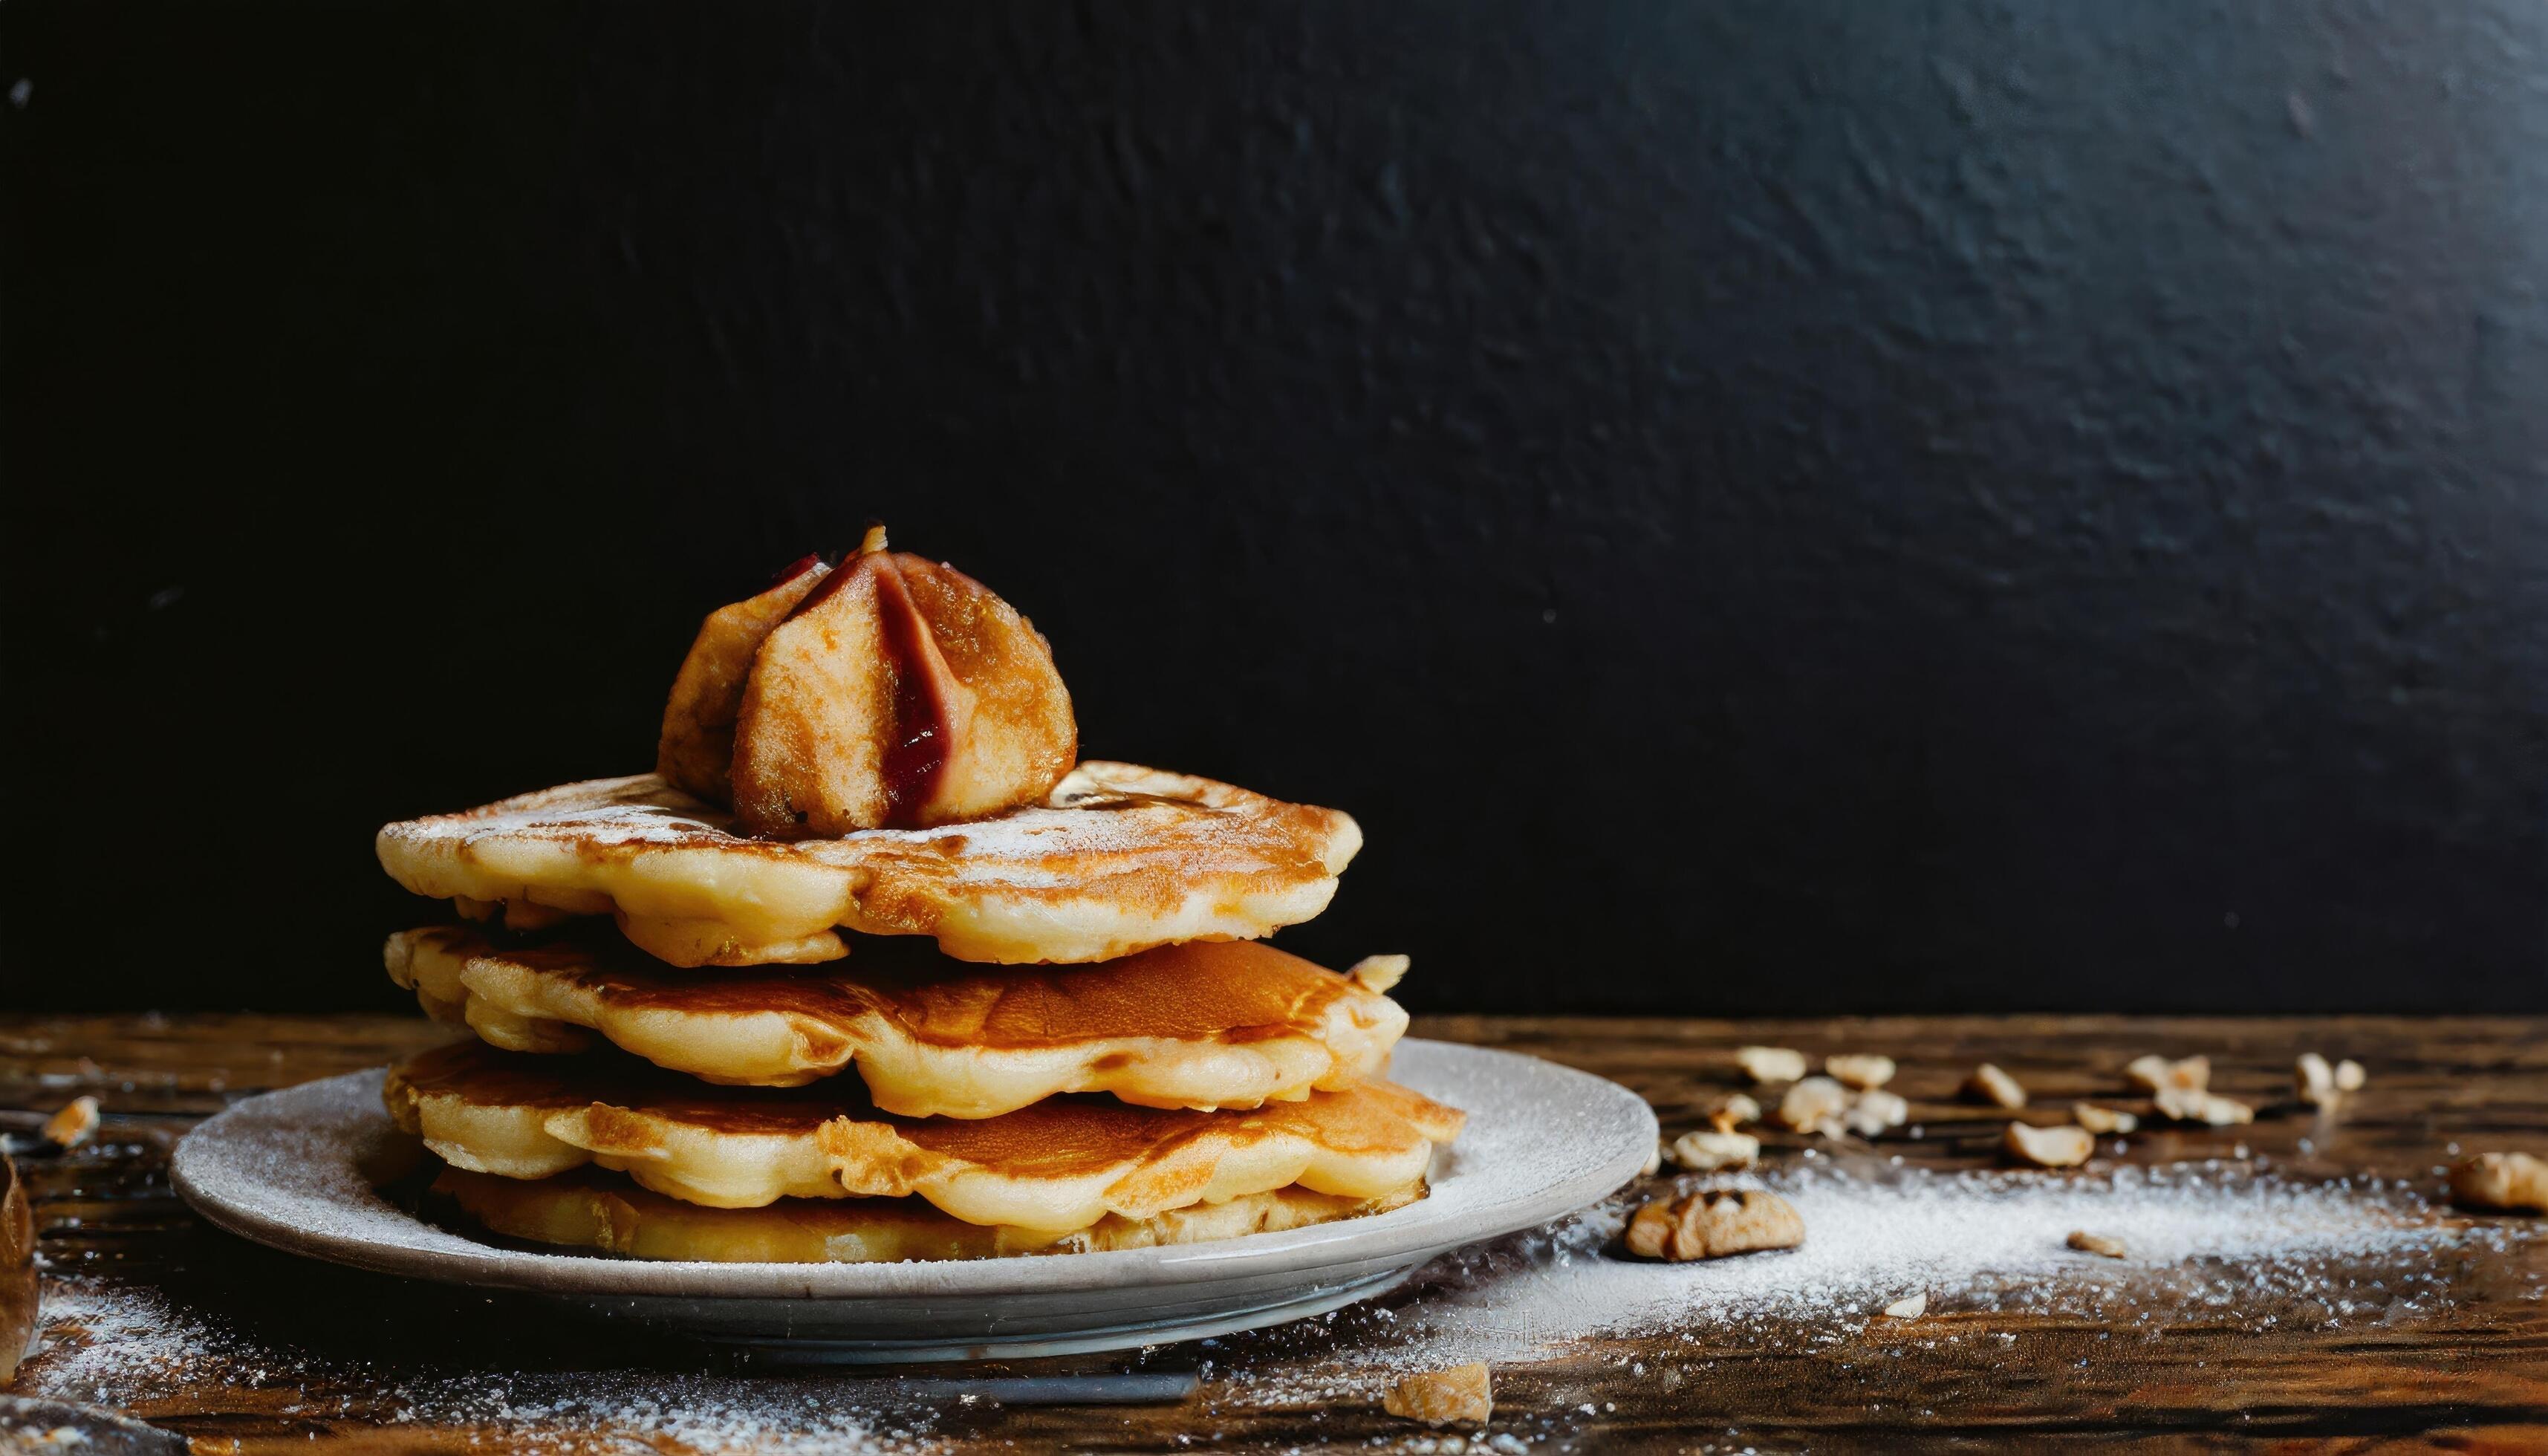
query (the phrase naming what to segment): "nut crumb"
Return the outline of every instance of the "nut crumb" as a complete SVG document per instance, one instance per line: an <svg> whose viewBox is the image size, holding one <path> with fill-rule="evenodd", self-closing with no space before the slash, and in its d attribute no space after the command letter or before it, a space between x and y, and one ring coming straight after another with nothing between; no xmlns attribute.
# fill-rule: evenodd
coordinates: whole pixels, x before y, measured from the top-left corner
<svg viewBox="0 0 2548 1456"><path fill-rule="evenodd" d="M1848 1108L1849 1096L1839 1082L1827 1076L1808 1076L1794 1083L1781 1100L1776 1115L1779 1122L1790 1130L1801 1132L1822 1130L1828 1123L1836 1121Z"/></svg>
<svg viewBox="0 0 2548 1456"><path fill-rule="evenodd" d="M1664 1146L1659 1140L1638 1173L1639 1177L1653 1177L1660 1172L1664 1159Z"/></svg>
<svg viewBox="0 0 2548 1456"><path fill-rule="evenodd" d="M1792 1048L1747 1046L1736 1050L1736 1060L1755 1083L1792 1082L1803 1078L1807 1071L1807 1063L1803 1053Z"/></svg>
<svg viewBox="0 0 2548 1456"><path fill-rule="evenodd" d="M1433 1424L1457 1422L1486 1423L1492 1415L1492 1375L1487 1363L1472 1364L1407 1375L1383 1396L1383 1408L1389 1414Z"/></svg>
<svg viewBox="0 0 2548 1456"><path fill-rule="evenodd" d="M2453 1201L2468 1207L2509 1211L2520 1210L2548 1213L2548 1162L2527 1152L2488 1152L2461 1160L2451 1168L2450 1183Z"/></svg>
<svg viewBox="0 0 2548 1456"><path fill-rule="evenodd" d="M1864 1091L1883 1087L1896 1072L1895 1062L1889 1057L1873 1054L1857 1053L1826 1056L1824 1067L1826 1073L1850 1088Z"/></svg>
<svg viewBox="0 0 2548 1456"><path fill-rule="evenodd" d="M1897 1094L1876 1088L1862 1092L1852 1099L1841 1120L1848 1130L1869 1138L1907 1122L1909 1107L1908 1102Z"/></svg>
<svg viewBox="0 0 2548 1456"><path fill-rule="evenodd" d="M2072 1249L2117 1259L2127 1258L2127 1247L2120 1238L2083 1230L2073 1230L2065 1240L2066 1246Z"/></svg>
<svg viewBox="0 0 2548 1456"><path fill-rule="evenodd" d="M2210 1064L2207 1056L2198 1056L2172 1061L2154 1054L2145 1054L2127 1065L2126 1076L2137 1089L2155 1094L2171 1089L2201 1093L2208 1088Z"/></svg>
<svg viewBox="0 0 2548 1456"><path fill-rule="evenodd" d="M2044 1167L2067 1167L2084 1163L2093 1151L2094 1138L2087 1129L2075 1126L2035 1127L2021 1122L2010 1122L2004 1136L2004 1144L2008 1151L2022 1160Z"/></svg>
<svg viewBox="0 0 2548 1456"><path fill-rule="evenodd" d="M1898 1301L1885 1307L1881 1312L1884 1317L1899 1320L1916 1320L1924 1315L1927 1307L1927 1295L1923 1292Z"/></svg>
<svg viewBox="0 0 2548 1456"><path fill-rule="evenodd" d="M2178 1122L2201 1123L2216 1127L2253 1123L2253 1109L2246 1104L2197 1088L2171 1087L2162 1087L2155 1096L2157 1111Z"/></svg>
<svg viewBox="0 0 2548 1456"><path fill-rule="evenodd" d="M1763 1115L1763 1110L1757 1101L1745 1093L1736 1092L1718 1099L1706 1113L1706 1119L1714 1130L1721 1133L1731 1132L1744 1123L1758 1123Z"/></svg>
<svg viewBox="0 0 2548 1456"><path fill-rule="evenodd" d="M100 1122L99 1101L94 1095L82 1095L57 1110L45 1125L44 1136L57 1146L67 1149L87 1141L94 1134Z"/></svg>
<svg viewBox="0 0 2548 1456"><path fill-rule="evenodd" d="M2351 1058L2346 1058L2338 1061L2333 1069L2333 1077L2336 1090L2340 1092L2358 1091L2365 1085L2367 1078L2365 1070L2361 1063Z"/></svg>
<svg viewBox="0 0 2548 1456"><path fill-rule="evenodd" d="M1348 969L1348 977L1366 990L1376 994L1386 994L1400 982L1411 966L1411 957L1404 954L1367 955Z"/></svg>
<svg viewBox="0 0 2548 1456"><path fill-rule="evenodd" d="M2307 1051L2298 1056L2295 1065L2295 1079L2299 1099L2310 1106L2323 1110L2334 1105L2339 1097L2333 1068L2322 1055L2315 1051Z"/></svg>
<svg viewBox="0 0 2548 1456"><path fill-rule="evenodd" d="M1963 1085L1964 1092L2003 1109L2014 1110L2026 1106L2028 1098L2024 1088L2012 1076L1994 1064L1985 1062L1976 1067Z"/></svg>
<svg viewBox="0 0 2548 1456"><path fill-rule="evenodd" d="M1627 1224L1624 1241L1629 1252L1640 1257L1683 1261L1718 1257L1748 1251L1795 1247L1803 1241L1804 1226L1800 1216L1784 1199L1763 1190L1716 1190L1671 1200L1653 1200L1638 1209Z"/></svg>
<svg viewBox="0 0 2548 1456"><path fill-rule="evenodd" d="M1758 1137L1735 1132L1699 1131L1684 1135L1672 1144L1673 1160L1684 1169L1696 1172L1709 1172L1748 1168L1757 1160L1761 1145Z"/></svg>
<svg viewBox="0 0 2548 1456"><path fill-rule="evenodd" d="M2103 1135L2133 1133L2138 1125L2138 1117L2133 1113L2115 1110L2079 1101L2072 1108L2073 1119L2081 1127L2094 1134Z"/></svg>

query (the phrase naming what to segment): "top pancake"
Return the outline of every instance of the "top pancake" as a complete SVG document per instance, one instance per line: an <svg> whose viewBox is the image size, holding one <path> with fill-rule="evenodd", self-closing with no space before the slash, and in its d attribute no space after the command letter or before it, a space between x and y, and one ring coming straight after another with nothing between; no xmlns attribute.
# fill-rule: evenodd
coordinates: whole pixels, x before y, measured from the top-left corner
<svg viewBox="0 0 2548 1456"><path fill-rule="evenodd" d="M682 966L821 962L846 954L837 928L877 935L927 935L956 959L1000 963L1098 961L1184 941L1253 939L1320 914L1362 840L1356 823L1340 811L1288 803L1213 780L1115 763L1083 762L1041 804L978 822L785 843L747 839L731 817L649 774L569 784L462 812L386 825L375 842L384 869L416 894L504 907L508 920L613 913L630 941L658 958Z"/></svg>

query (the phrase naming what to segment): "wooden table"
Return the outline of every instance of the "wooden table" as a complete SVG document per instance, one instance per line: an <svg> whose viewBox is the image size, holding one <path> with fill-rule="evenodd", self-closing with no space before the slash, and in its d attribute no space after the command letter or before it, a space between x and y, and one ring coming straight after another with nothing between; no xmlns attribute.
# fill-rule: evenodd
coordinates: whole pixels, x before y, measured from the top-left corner
<svg viewBox="0 0 2548 1456"><path fill-rule="evenodd" d="M2548 1452L2548 1240L2521 1231L2430 1272L2440 1295L2409 1319L2318 1328L2297 1318L2256 1334L2254 1318L2179 1320L2160 1339L2108 1340L2110 1319L2013 1313L1932 1315L1921 1327L2024 1337L1909 1338L1870 1323L1850 1336L1696 1348L1685 1339L1603 1339L1497 1373L1498 1430L1534 1450L1897 1449L1933 1446L2313 1443ZM166 1151L194 1119L249 1093L382 1062L444 1035L416 1020L359 1016L16 1016L0 1020L0 1125L24 1148L44 1115L83 1091L100 1096L108 1117L95 1148L24 1157L46 1252L63 1278L145 1288L263 1351L264 1368L177 1366L131 1413L191 1438L196 1451L695 1450L702 1441L540 1412L492 1393L477 1414L415 1410L397 1386L425 1372L449 1390L481 1383L499 1394L521 1372L633 1371L615 1390L664 1384L675 1407L708 1357L634 1330L580 1323L525 1301L379 1278L275 1255L202 1228L167 1190ZM2446 1144L2548 1150L2548 1021L2509 1019L1887 1018L1750 1022L1432 1017L1418 1034L1517 1048L1612 1076L1650 1098L1671 1137L1738 1081L1727 1052L1744 1042L1891 1053L1925 1137L1885 1138L1880 1150L1938 1169L1987 1164L2004 1116L1955 1100L1955 1086L1976 1061L1993 1060L2030 1085L2045 1122L2076 1096L2114 1094L2116 1068L2138 1051L2209 1052L2217 1086L2263 1108L2253 1127L2159 1131L2135 1138L2126 1161L2147 1164L2246 1152L2299 1179L2374 1173L2430 1188ZM1460 1449L1357 1400L1263 1409L1227 1400L1211 1374L1181 1403L1076 1408L914 1399L861 1376L742 1371L713 1388L829 1410L869 1401L923 1450ZM2292 1056L2311 1047L2366 1062L2371 1082L2336 1119L2313 1118L2289 1102ZM1222 1341L1216 1365L1352 1360L1351 1348L1301 1330ZM1133 1355L1030 1363L996 1373L1198 1370L1202 1356L1188 1346ZM59 1329L21 1387L82 1359L77 1330ZM1668 1382L1637 1372L1675 1360L1704 1375ZM760 1444L786 1447L782 1422Z"/></svg>

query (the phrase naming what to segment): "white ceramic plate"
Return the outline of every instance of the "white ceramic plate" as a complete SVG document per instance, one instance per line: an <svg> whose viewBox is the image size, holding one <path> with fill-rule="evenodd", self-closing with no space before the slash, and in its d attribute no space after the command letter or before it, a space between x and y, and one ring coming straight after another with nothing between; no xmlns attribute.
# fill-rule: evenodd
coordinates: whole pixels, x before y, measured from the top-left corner
<svg viewBox="0 0 2548 1456"><path fill-rule="evenodd" d="M1033 1356L1121 1348L1219 1334L1321 1313L1393 1287L1438 1253L1553 1220L1597 1201L1633 1178L1657 1144L1657 1122L1643 1099L1610 1081L1523 1054L1410 1039L1397 1048L1393 1077L1471 1116L1458 1144L1437 1156L1429 1198L1384 1215L1202 1244L1078 1254L882 1264L677 1263L538 1252L490 1245L423 1222L377 1191L366 1175L400 1140L380 1103L381 1070L348 1074L252 1098L206 1121L180 1141L171 1166L176 1189L204 1218L232 1233L287 1251L374 1271L466 1285L541 1292L605 1317L636 1319L707 1340L753 1345L791 1358L860 1363Z"/></svg>

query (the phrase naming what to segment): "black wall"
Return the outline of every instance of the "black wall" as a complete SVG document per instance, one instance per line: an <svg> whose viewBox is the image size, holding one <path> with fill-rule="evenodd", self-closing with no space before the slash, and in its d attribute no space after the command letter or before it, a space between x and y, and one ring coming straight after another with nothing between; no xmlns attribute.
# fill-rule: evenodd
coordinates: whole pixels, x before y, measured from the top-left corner
<svg viewBox="0 0 2548 1456"><path fill-rule="evenodd" d="M1283 942L1323 957L1411 950L1410 1001L1429 1008L2548 1007L2548 10L2533 4L987 5L885 8L8 0L0 9L0 297L8 848L6 1003L387 1006L375 938L420 915L372 865L377 822L647 764L662 693L698 615L808 547L845 545L868 517L998 587L1048 631L1080 703L1084 746L1352 809L1371 837L1331 913Z"/></svg>

